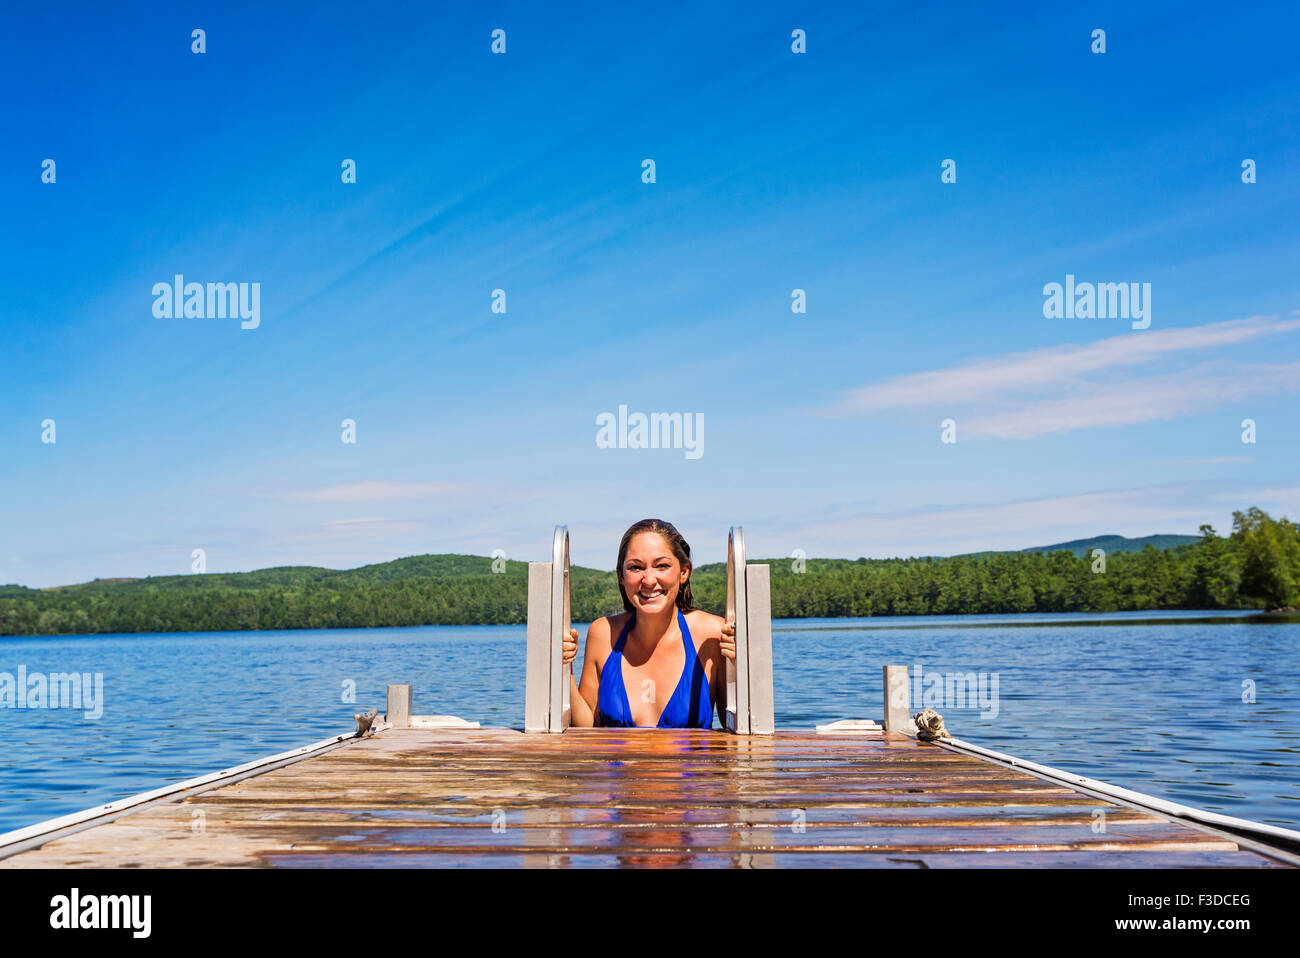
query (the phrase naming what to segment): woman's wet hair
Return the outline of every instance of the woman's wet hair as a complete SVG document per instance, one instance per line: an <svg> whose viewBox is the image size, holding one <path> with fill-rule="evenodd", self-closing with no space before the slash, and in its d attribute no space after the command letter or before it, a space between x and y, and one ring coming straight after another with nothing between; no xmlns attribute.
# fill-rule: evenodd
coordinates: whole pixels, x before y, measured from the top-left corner
<svg viewBox="0 0 1300 958"><path fill-rule="evenodd" d="M621 540L616 568L616 578L625 611L632 612L634 608L627 595L623 585L623 568L630 542L636 535L646 532L658 533L666 540L682 569L688 571L692 569L689 546L687 542L671 523L660 519L643 519L630 527L624 534ZM675 602L677 609L684 612L694 609L689 579L679 587Z"/></svg>

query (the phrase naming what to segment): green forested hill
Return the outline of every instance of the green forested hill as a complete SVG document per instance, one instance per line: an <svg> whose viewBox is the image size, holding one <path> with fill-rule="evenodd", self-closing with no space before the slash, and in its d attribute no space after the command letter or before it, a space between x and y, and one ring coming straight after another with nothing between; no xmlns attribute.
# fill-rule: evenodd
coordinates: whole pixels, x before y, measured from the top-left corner
<svg viewBox="0 0 1300 958"><path fill-rule="evenodd" d="M1187 535L1163 534L1134 538L1111 534L1021 550L1025 552L1050 552L1063 550L1072 552L1078 556L1089 555L1093 549L1102 549L1108 553L1140 551L1149 545L1157 549L1168 549L1195 543L1199 537Z"/></svg>
<svg viewBox="0 0 1300 958"><path fill-rule="evenodd" d="M94 592L119 594L167 589L259 589L273 587L301 588L313 584L336 586L355 584L378 585L407 579L430 578L448 579L491 574L492 559L478 556L446 554L408 557L349 570L337 570L307 566L283 566L243 573L218 573L199 575L182 575L129 579L101 580L43 591L65 593ZM527 563L507 561L507 575L513 573L527 575Z"/></svg>
<svg viewBox="0 0 1300 958"><path fill-rule="evenodd" d="M1198 541L1199 537L1179 534L1161 534L1135 538L1131 538L1115 534L1110 534L1012 551L1048 553L1058 551L1068 551L1078 556L1090 556L1093 549L1101 549L1108 554L1120 552L1140 552L1148 545L1160 550L1169 549L1192 544ZM1005 553L987 551L968 554L982 556Z"/></svg>
<svg viewBox="0 0 1300 958"><path fill-rule="evenodd" d="M1161 550L1148 545L1139 552L1107 551L1105 572L1094 571L1094 559L1071 551L988 553L942 558L868 560L808 559L799 573L788 558L757 560L771 565L773 616L780 618L888 615L1242 608L1269 608L1300 605L1300 525L1253 510L1234 514L1234 533L1222 538L1206 525L1194 543ZM459 555L424 555L344 571L310 567L282 567L251 572L106 580L45 590L0 585L0 635L523 623L526 614L527 562L507 561L504 573L493 573L491 558ZM622 609L613 572L576 567L571 570L573 620L584 621ZM725 566L716 564L697 567L691 581L697 606L722 612Z"/></svg>

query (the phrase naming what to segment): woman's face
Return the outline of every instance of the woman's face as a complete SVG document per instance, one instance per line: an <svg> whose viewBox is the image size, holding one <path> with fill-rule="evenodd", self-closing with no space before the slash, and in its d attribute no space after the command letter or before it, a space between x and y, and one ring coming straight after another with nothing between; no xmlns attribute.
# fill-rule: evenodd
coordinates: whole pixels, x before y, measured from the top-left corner
<svg viewBox="0 0 1300 958"><path fill-rule="evenodd" d="M623 587L634 609L648 613L660 612L675 605L677 593L690 574L682 569L669 544L661 534L653 532L642 532L634 536L629 544L622 570Z"/></svg>

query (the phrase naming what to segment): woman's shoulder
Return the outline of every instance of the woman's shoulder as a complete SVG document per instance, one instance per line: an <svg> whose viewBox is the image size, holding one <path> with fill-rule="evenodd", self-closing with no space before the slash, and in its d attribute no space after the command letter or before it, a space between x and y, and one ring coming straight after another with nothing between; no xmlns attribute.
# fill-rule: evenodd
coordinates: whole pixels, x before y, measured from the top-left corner
<svg viewBox="0 0 1300 958"><path fill-rule="evenodd" d="M627 617L627 613L596 618L588 627L584 654L586 659L593 662L598 676L603 673L605 663L613 651L614 637L620 631Z"/></svg>
<svg viewBox="0 0 1300 958"><path fill-rule="evenodd" d="M630 620L632 613L628 612L623 612L602 617L599 621L605 623L606 628L615 633L619 632L626 623Z"/></svg>
<svg viewBox="0 0 1300 958"><path fill-rule="evenodd" d="M626 622L630 614L626 612L597 618L593 621L588 628L587 636L589 641L594 642L598 647L611 648L614 640L614 636L618 634Z"/></svg>
<svg viewBox="0 0 1300 958"><path fill-rule="evenodd" d="M698 609L683 613L693 637L701 642L720 638L722 626L726 623L723 617Z"/></svg>

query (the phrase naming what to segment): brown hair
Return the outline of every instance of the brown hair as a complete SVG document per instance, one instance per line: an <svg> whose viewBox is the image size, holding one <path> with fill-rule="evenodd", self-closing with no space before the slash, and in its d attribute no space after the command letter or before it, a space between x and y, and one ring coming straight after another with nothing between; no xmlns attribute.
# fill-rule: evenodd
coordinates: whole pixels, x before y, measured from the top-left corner
<svg viewBox="0 0 1300 958"><path fill-rule="evenodd" d="M620 545L615 573L618 586L626 612L632 612L634 608L627 596L623 584L623 567L631 540L639 533L652 532L660 534L668 543L674 555L683 569L689 572L692 568L689 545L672 524L662 519L644 519L634 524L624 533ZM678 610L684 612L694 609L689 578L679 587L675 603Z"/></svg>

